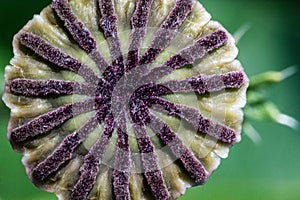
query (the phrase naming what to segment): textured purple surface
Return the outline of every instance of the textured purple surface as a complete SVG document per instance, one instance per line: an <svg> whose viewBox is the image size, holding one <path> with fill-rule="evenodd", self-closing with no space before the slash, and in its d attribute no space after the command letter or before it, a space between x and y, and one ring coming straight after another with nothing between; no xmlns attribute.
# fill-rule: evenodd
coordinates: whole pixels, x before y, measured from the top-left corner
<svg viewBox="0 0 300 200"><path fill-rule="evenodd" d="M73 13L69 5L67 0L53 0L52 5L52 7L60 18L64 23L65 26L74 39L91 57L94 60L101 71L108 67L109 64L106 61L100 54L95 40L87 28L84 27L83 23L79 21L75 15Z"/></svg>
<svg viewBox="0 0 300 200"><path fill-rule="evenodd" d="M139 61L139 52L140 46L145 35L147 30L147 24L149 19L150 9L153 2L153 0L139 0L141 1L137 1L136 9L131 19L132 31L130 37L130 44L128 54L126 71L128 71L134 68L138 65Z"/></svg>
<svg viewBox="0 0 300 200"><path fill-rule="evenodd" d="M159 110L173 116L180 117L181 119L186 121L193 126L195 130L199 131L199 132L207 134L223 142L228 143L232 143L236 141L236 138L235 131L228 127L212 120L204 117L203 116L199 111L193 108L188 107L179 105L168 101L162 98L156 97L152 98L148 101L148 105L151 106L155 105L159 105L162 107L155 107Z"/></svg>
<svg viewBox="0 0 300 200"><path fill-rule="evenodd" d="M131 161L129 143L127 130L125 116L123 112L121 112L119 118L116 123L117 129L118 142L117 143L117 149L115 155L113 177L113 181L114 195L115 195L117 199L130 199L129 182L129 176L131 165Z"/></svg>
<svg viewBox="0 0 300 200"><path fill-rule="evenodd" d="M14 79L10 84L10 91L15 94L20 95L22 95L28 97L34 97L54 95L68 95L75 94L90 95L94 95L95 90L96 92L96 87L93 85L82 83L66 81L54 80L40 81L36 81L28 79Z"/></svg>
<svg viewBox="0 0 300 200"><path fill-rule="evenodd" d="M193 4L193 0L176 0L175 4L173 8L166 19L163 22L155 34L154 38L150 46L141 58L139 64L142 65L148 64L153 62L164 49L168 46L170 42L174 37L177 33L179 28L186 18L188 14L192 11Z"/></svg>
<svg viewBox="0 0 300 200"><path fill-rule="evenodd" d="M57 14L64 23L65 26L73 37L83 49L87 51L87 53L91 53L93 50L97 49L96 42L92 37L90 32L85 28L84 29L83 25L76 17L72 12L67 0L54 0L52 3L52 7L56 12Z"/></svg>
<svg viewBox="0 0 300 200"><path fill-rule="evenodd" d="M202 164L195 156L185 145L176 134L177 133L173 132L169 126L154 116L150 116L152 120L150 126L157 134L164 143L164 144L169 146L172 152L182 163L185 169L190 175L192 179L194 179L196 184L202 184L205 182L206 178L206 172L203 165Z"/></svg>
<svg viewBox="0 0 300 200"><path fill-rule="evenodd" d="M193 64L196 60L198 60L202 58L208 53L213 50L225 44L228 38L227 37L226 33L222 30L218 30L206 36L202 37L195 42L196 43L191 46L187 47L171 57L166 61L163 65L153 69L147 74L145 78L146 78L153 81L157 80L169 74L175 70L185 66L185 65L189 65ZM211 41L209 40L213 40L213 42Z"/></svg>
<svg viewBox="0 0 300 200"><path fill-rule="evenodd" d="M78 145L82 142L83 142L86 137L102 122L103 118L103 114L101 113L105 111L100 109L97 114L82 126L81 126L79 130L74 132L73 134L67 136L62 142L59 147L57 147L53 153L43 161L36 166L33 170L33 172L32 176L35 182L36 181L43 181L52 173L58 170L59 167L66 162L72 158L73 152Z"/></svg>
<svg viewBox="0 0 300 200"><path fill-rule="evenodd" d="M236 134L234 130L211 119L206 118L196 109L180 105L167 101L163 95L195 92L201 94L229 89L239 89L247 80L243 72L231 72L215 75L207 75L203 74L182 80L172 80L167 82L157 83L159 79L186 65L191 65L209 53L226 44L228 37L226 31L218 30L197 39L194 44L181 50L171 57L162 65L151 69L151 65L159 55L171 42L193 7L194 0L176 0L174 6L153 37L152 43L143 55L139 55L141 45L146 33L149 15L153 0L138 0L131 21L132 31L130 37L127 62L125 63L118 31L118 19L114 9L114 0L98 0L99 30L103 32L108 43L110 52L112 56L112 63L107 63L99 52L96 42L92 34L74 14L68 0L53 0L52 8L63 23L69 35L94 61L102 73L98 74L88 66L53 46L45 39L40 36L27 32L20 32L18 39L25 48L29 55L38 56L50 66L56 66L60 70L70 71L83 77L85 82L57 80L31 80L24 78L19 78L12 80L7 83L8 92L18 96L23 96L31 98L43 98L77 94L86 95L86 100L56 108L42 115L38 116L11 130L9 135L11 143L19 145L46 135L55 128L59 127L74 116L96 110L96 114L77 130L66 136L50 155L35 164L30 173L34 182L39 185L50 179L54 175L77 154L78 148L98 125L104 123L105 129L98 139L82 158L82 162L77 179L68 194L71 199L84 200L88 198L94 186L102 164L102 159L114 134L117 139L116 151L111 169L113 194L115 199L130 199L129 178L132 167L131 152L127 124L132 123L141 158L143 176L155 199L169 199L171 194L161 169L155 147L151 140L146 128L151 128L161 141L181 163L180 167L187 172L196 184L204 184L208 175L203 165L170 126L152 114L150 108L184 120L200 133L209 135L222 142L232 145L236 140Z"/></svg>
<svg viewBox="0 0 300 200"><path fill-rule="evenodd" d="M115 78L113 79L116 81L118 80L124 75L125 71L125 67L123 54L121 50L121 44L118 31L118 20L114 10L114 2L111 0L99 0L99 5L101 16L101 18L99 22L100 26L103 30L106 39L109 45L112 58L112 65L114 66L113 70L110 70L109 74L112 73ZM111 80L111 76L105 80Z"/></svg>
<svg viewBox="0 0 300 200"><path fill-rule="evenodd" d="M46 41L39 36L35 35L31 33L23 33L20 37L20 42L27 47L48 61L51 62L57 66L77 73L81 75L86 81L90 82L94 82L94 81L99 79L99 76L94 73L91 68L83 64L79 61L64 53L59 49L52 46Z"/></svg>
<svg viewBox="0 0 300 200"><path fill-rule="evenodd" d="M10 138L14 143L18 143L23 142L29 139L46 133L58 126L62 124L69 119L76 115L90 111L96 109L94 99L85 101L63 106L47 113L37 117L33 119L27 123L20 126L12 130L10 134Z"/></svg>
<svg viewBox="0 0 300 200"><path fill-rule="evenodd" d="M135 127L135 132L137 139L141 155L142 160L143 168L145 172L144 174L153 194L154 195L156 199L169 199L170 197L168 190L161 171L158 162L158 158L155 152L155 148L150 139L147 132L146 131L145 127L141 127L137 124Z"/></svg>
<svg viewBox="0 0 300 200"><path fill-rule="evenodd" d="M76 199L80 200L82 199L86 199L93 186L95 183L97 175L99 172L99 166L101 162L101 160L110 141L114 130L114 122L110 119L111 115L104 121L106 122L106 126L104 131L101 135L97 142L94 144L89 152L84 158L84 160L83 164L80 169L80 176L73 189L71 195L71 199Z"/></svg>
<svg viewBox="0 0 300 200"><path fill-rule="evenodd" d="M217 75L200 75L180 81L173 81L165 82L163 85L171 90L171 91L176 92L186 93L189 92L196 92L200 94L215 92L220 91L224 89L236 88L240 88L246 80L245 75L241 72L229 72L229 73Z"/></svg>

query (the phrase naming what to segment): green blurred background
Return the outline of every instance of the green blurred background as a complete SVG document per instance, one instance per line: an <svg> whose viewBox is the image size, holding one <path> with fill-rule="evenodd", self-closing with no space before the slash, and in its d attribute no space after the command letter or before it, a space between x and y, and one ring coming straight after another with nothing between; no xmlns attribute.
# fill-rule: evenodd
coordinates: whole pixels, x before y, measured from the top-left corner
<svg viewBox="0 0 300 200"><path fill-rule="evenodd" d="M262 138L261 144L255 144L243 134L242 142L234 146L228 159L224 160L219 168L208 181L206 185L189 189L187 193L181 200L196 199L214 199L218 200L249 199L295 200L300 199L300 136L299 129L295 130L267 121L250 121L260 133ZM250 29L238 44L240 51L239 58L242 62L248 75L251 76L267 70L281 70L292 65L300 65L300 17L299 13L300 1L292 0L253 0L249 1L243 0L201 0L202 3L215 19L220 21L232 34L240 27L244 25L250 25ZM0 200L52 200L56 199L53 195L41 191L33 186L26 176L21 161L21 156L13 152L6 138L6 129L10 112L0 101ZM22 26L45 6L50 4L51 0L1 0L0 7L0 93L1 97L4 85L3 75L4 69L13 55L11 43L13 36ZM270 98L278 105L282 111L300 120L300 95L299 91L300 81L300 71L297 74L278 85L271 88L268 93Z"/></svg>

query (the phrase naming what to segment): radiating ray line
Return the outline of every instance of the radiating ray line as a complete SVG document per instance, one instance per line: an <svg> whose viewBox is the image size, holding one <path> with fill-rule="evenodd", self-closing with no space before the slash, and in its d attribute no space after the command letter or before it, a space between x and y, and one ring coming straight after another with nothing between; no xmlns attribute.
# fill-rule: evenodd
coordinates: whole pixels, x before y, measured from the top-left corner
<svg viewBox="0 0 300 200"><path fill-rule="evenodd" d="M90 32L84 25L74 14L67 0L53 0L52 5L52 7L55 11L59 17L64 23L64 25L72 36L75 41L85 50L98 66L101 72L103 72L109 65L107 62L100 53L95 40Z"/></svg>
<svg viewBox="0 0 300 200"><path fill-rule="evenodd" d="M112 71L106 72L106 74L113 73L115 77L116 80L120 79L124 74L125 72L124 60L123 55L121 48L121 44L119 36L118 29L117 20L118 22L117 16L115 13L113 2L112 0L100 0L98 1L101 14L101 18L99 22L100 23L100 27L103 29L104 35L109 45L113 63L114 68L111 68Z"/></svg>
<svg viewBox="0 0 300 200"><path fill-rule="evenodd" d="M39 36L35 35L31 33L22 33L20 36L20 41L23 45L27 47L46 60L58 66L59 67L72 71L79 74L80 75L87 81L93 83L97 82L101 78L93 72L93 70L76 59L64 53L59 49L54 47Z"/></svg>
<svg viewBox="0 0 300 200"><path fill-rule="evenodd" d="M129 182L129 176L131 165L131 154L129 145L128 134L127 130L126 123L125 113L120 113L120 116L116 123L117 129L118 140L117 145L117 149L115 155L114 167L113 176L113 183L114 193L117 200L126 199L130 199Z"/></svg>
<svg viewBox="0 0 300 200"><path fill-rule="evenodd" d="M159 96L167 94L171 94L172 92L173 91L169 88L161 84L157 84L151 83L152 84L148 84L144 85L136 90L132 96L131 98L133 102L135 99L146 100L150 97L155 96Z"/></svg>
<svg viewBox="0 0 300 200"><path fill-rule="evenodd" d="M169 74L175 70L180 68L186 65L190 65L192 64L197 60L202 58L208 53L220 47L226 43L228 39L228 37L226 33L222 30L218 30L214 32L197 40L194 45L188 47L182 50L178 53L174 55L165 62L162 66L154 68L148 74L144 76L148 80L155 81Z"/></svg>
<svg viewBox="0 0 300 200"><path fill-rule="evenodd" d="M82 102L77 102L73 104L64 105L54 110L39 116L24 124L12 130L10 134L10 138L12 142L17 143L25 142L29 139L46 133L58 126L62 124L74 116L97 109L97 104L94 99L89 99Z"/></svg>
<svg viewBox="0 0 300 200"><path fill-rule="evenodd" d="M43 80L39 81L28 79L15 79L8 85L10 86L10 90L13 94L22 95L28 97L40 97L52 95L69 95L74 94L89 95L93 95L95 92L96 88L95 86L84 83L74 82L70 81L54 80Z"/></svg>
<svg viewBox="0 0 300 200"><path fill-rule="evenodd" d="M51 155L48 156L45 160L41 162L33 169L32 176L35 181L41 182L47 179L50 175L58 170L61 166L72 158L74 150L78 147L79 144L83 142L88 135L100 124L103 119L101 119L102 117L103 116L99 117L99 112L76 131L72 134L67 136L62 142L54 151Z"/></svg>
<svg viewBox="0 0 300 200"><path fill-rule="evenodd" d="M92 189L96 181L97 175L99 171L100 164L106 149L111 139L113 131L114 131L114 127L113 116L108 116L105 121L106 125L105 129L98 140L97 141L92 147L84 158L83 164L80 169L80 173L79 171L80 176L75 185L70 196L71 200L83 200L87 199L88 195Z"/></svg>
<svg viewBox="0 0 300 200"><path fill-rule="evenodd" d="M163 50L168 46L170 42L174 37L177 33L179 28L182 24L186 18L187 16L192 10L194 2L191 0L176 0L175 4L173 8L170 12L166 19L163 22L155 34L152 42L150 46L141 58L139 64L142 65L148 64L154 61L158 56L161 52Z"/></svg>
<svg viewBox="0 0 300 200"><path fill-rule="evenodd" d="M149 97L160 96L174 93L185 92L198 92L199 94L203 94L207 92L215 92L219 91L223 89L236 89L241 87L247 80L246 75L242 72L233 71L235 72L229 72L224 74L216 75L206 75L202 74L198 76L179 81L171 81L165 82L158 84L150 83L152 84L147 84L137 89L132 96L133 101L138 98L143 100L147 100Z"/></svg>
<svg viewBox="0 0 300 200"><path fill-rule="evenodd" d="M156 200L157 199L166 200L170 198L170 194L168 191L165 181L163 177L162 172L158 163L158 158L155 151L155 148L149 137L145 127L136 125L134 128L141 155L142 163L143 165L144 175L147 181L147 182L151 189L152 193Z"/></svg>
<svg viewBox="0 0 300 200"><path fill-rule="evenodd" d="M178 136L171 129L168 125L153 115L151 115L151 122L148 126L156 133L163 142L163 143L169 147L176 158L178 158L181 162L186 171L190 174L191 178L195 181L196 184L204 184L207 178L206 171L204 167L201 162L197 159L190 149L188 149Z"/></svg>
<svg viewBox="0 0 300 200"><path fill-rule="evenodd" d="M153 0L139 0L137 2L135 11L132 16L131 21L132 28L132 32L130 36L130 42L128 56L126 72L137 66L139 62L139 50L143 39L146 34L147 30L147 26L149 19L150 10L153 2Z"/></svg>
<svg viewBox="0 0 300 200"><path fill-rule="evenodd" d="M150 122L149 114L149 110L148 109L145 105L143 101L144 100L142 100L138 98L132 98L129 105L130 107L130 115L132 122L136 125L142 126L145 124Z"/></svg>
<svg viewBox="0 0 300 200"><path fill-rule="evenodd" d="M189 107L176 104L159 97L154 97L150 98L147 105L149 106L153 106L154 109L157 109L170 115L178 117L186 121L191 125L198 131L211 136L223 142L228 143L234 143L236 140L236 134L234 130L226 126L212 120L204 117L198 110ZM160 106L155 106L155 105L159 105Z"/></svg>
<svg viewBox="0 0 300 200"><path fill-rule="evenodd" d="M235 72L230 72L223 74L208 75L202 74L195 77L185 79L185 80L178 81L174 80L162 83L161 84L167 88L168 88L174 93L179 93L196 92L200 94L215 92L220 91L224 89L237 89L241 87L245 82L246 81L246 77L244 73L239 71L233 71Z"/></svg>

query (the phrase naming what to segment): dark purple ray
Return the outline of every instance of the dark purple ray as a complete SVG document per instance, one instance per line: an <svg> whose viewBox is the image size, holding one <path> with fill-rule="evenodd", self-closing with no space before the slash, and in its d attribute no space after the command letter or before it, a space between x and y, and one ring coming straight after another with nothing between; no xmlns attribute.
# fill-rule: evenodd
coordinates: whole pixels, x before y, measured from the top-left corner
<svg viewBox="0 0 300 200"><path fill-rule="evenodd" d="M149 111L145 105L144 105L143 101L137 98L132 98L130 102L130 115L131 119L134 124L142 126L148 122L150 122L149 119L150 121L149 115Z"/></svg>
<svg viewBox="0 0 300 200"><path fill-rule="evenodd" d="M193 0L176 0L175 4L173 8L156 33L150 46L140 60L140 65L148 64L153 62L158 56L161 52L163 50L168 46L170 42L174 37L177 33L179 28L182 24L186 18L187 16L192 10L194 2Z"/></svg>
<svg viewBox="0 0 300 200"><path fill-rule="evenodd" d="M64 54L61 50L52 46L47 42L39 36L35 35L31 33L22 33L20 36L20 42L25 46L30 49L43 58L48 61L64 69L66 69L74 72L79 74L80 75L87 81L93 83L97 83L98 80L101 79L99 76L94 73L92 69L91 69L87 66L81 63L77 60L68 55Z"/></svg>
<svg viewBox="0 0 300 200"><path fill-rule="evenodd" d="M72 158L74 150L78 147L79 144L83 142L86 137L101 123L101 122L97 113L94 117L93 117L75 132L72 134L67 136L62 142L54 151L54 152L43 161L36 166L33 170L32 175L33 180L36 181L40 182L44 181L52 174L58 170L61 166Z"/></svg>
<svg viewBox="0 0 300 200"><path fill-rule="evenodd" d="M126 71L128 71L137 66L139 62L139 52L140 46L145 35L147 30L147 26L149 18L150 11L153 1L154 0L139 0L137 2L135 11L131 19L132 31L131 35L130 36L130 42L128 56L127 66Z"/></svg>
<svg viewBox="0 0 300 200"><path fill-rule="evenodd" d="M218 30L214 32L197 40L195 44L182 50L178 54L171 57L164 65L175 70L185 65L194 63L196 59L200 59L204 57L207 53L216 49L223 45L227 42L228 38L226 34L223 30Z"/></svg>
<svg viewBox="0 0 300 200"><path fill-rule="evenodd" d="M182 50L177 54L173 55L169 60L165 62L162 66L152 69L145 77L149 80L155 81L169 74L175 70L180 68L186 65L190 65L192 64L197 60L202 58L208 53L220 47L226 43L228 39L228 37L226 33L222 30L218 30L214 32L197 40L194 45L193 45Z"/></svg>
<svg viewBox="0 0 300 200"><path fill-rule="evenodd" d="M113 118L114 117L110 116L104 121L106 122L106 126L104 131L98 140L92 147L86 156L85 156L83 164L80 169L80 173L79 171L80 176L78 180L75 185L70 197L73 200L85 200L92 189L96 181L97 175L99 171L99 167L104 154L107 147L111 139L113 131L114 131L114 125Z"/></svg>
<svg viewBox="0 0 300 200"><path fill-rule="evenodd" d="M200 94L201 94L220 91L224 89L237 89L241 87L245 82L246 81L246 77L243 72L233 71L235 72L230 72L223 74L210 75L206 75L202 74L195 77L194 77L179 81L169 81L161 84L167 88L169 88L172 92L177 93L196 92Z"/></svg>
<svg viewBox="0 0 300 200"><path fill-rule="evenodd" d="M84 83L75 82L58 80L43 80L39 81L27 79L15 79L8 85L10 86L10 90L13 94L22 95L28 97L37 97L53 95L69 95L73 94L92 95L94 94L96 90L95 86Z"/></svg>
<svg viewBox="0 0 300 200"><path fill-rule="evenodd" d="M122 113L120 113L120 117L116 123L117 127L117 133L118 137L117 148L115 155L114 167L113 176L113 182L114 194L117 200L122 199L130 200L129 181L129 174L131 166L131 154L130 150L127 130L126 123L125 115Z"/></svg>
<svg viewBox="0 0 300 200"><path fill-rule="evenodd" d="M144 170L144 175L151 189L152 193L156 200L157 199L166 200L170 198L170 195L167 188L165 181L163 177L162 172L158 163L158 158L155 151L155 148L150 139L145 128L146 127L139 126L135 126L135 132L138 143Z"/></svg>
<svg viewBox="0 0 300 200"><path fill-rule="evenodd" d="M211 119L206 118L201 115L198 110L189 107L176 104L159 97L152 97L148 102L148 106L154 106L154 109L157 109L170 115L178 117L186 121L193 126L196 130L205 134L207 134L215 138L220 141L227 143L234 143L236 140L236 134L234 130L226 126L214 121ZM155 105L159 105L160 106L155 106Z"/></svg>
<svg viewBox="0 0 300 200"><path fill-rule="evenodd" d="M172 93L172 91L165 87L161 85L153 84L149 84L143 86L136 90L132 96L131 97L129 103L129 111L131 119L132 120L134 124L142 126L150 122L149 113L149 111L147 107L144 102L147 102L151 97L163 95Z"/></svg>
<svg viewBox="0 0 300 200"><path fill-rule="evenodd" d="M115 13L113 2L112 0L99 0L99 6L101 14L100 25L101 28L103 29L104 35L110 47L110 51L112 58L114 69L113 74L120 76L119 74L124 75L125 71L124 61L123 54L121 48L121 44L118 32L117 17Z"/></svg>
<svg viewBox="0 0 300 200"><path fill-rule="evenodd" d="M82 102L77 102L73 104L65 105L47 113L39 116L24 124L12 130L10 134L10 140L15 143L19 143L27 141L29 139L46 133L58 126L59 126L74 116L97 109L97 105L94 99L90 99Z"/></svg>
<svg viewBox="0 0 300 200"><path fill-rule="evenodd" d="M151 122L148 126L158 135L165 145L167 145L171 150L174 155L175 156L180 160L184 167L186 171L190 174L191 178L195 181L196 184L204 184L206 180L207 177L205 168L202 164L195 156L189 148L185 146L185 145L177 135L171 129L168 125L153 115L151 115Z"/></svg>
<svg viewBox="0 0 300 200"><path fill-rule="evenodd" d="M90 32L84 25L74 14L72 11L70 6L67 0L53 0L52 5L52 7L55 11L59 17L64 23L65 27L67 28L69 32L72 36L75 41L84 49L95 62L99 68L102 73L109 65L103 57L101 56L99 51L95 40Z"/></svg>
<svg viewBox="0 0 300 200"><path fill-rule="evenodd" d="M160 84L156 84L152 83L151 84L147 84L137 89L132 96L132 101L136 101L134 99L146 100L150 97L159 96L175 93L183 92L198 92L199 94L203 94L207 92L216 92L225 89L238 89L248 80L243 72L233 71L235 72L229 72L224 74L216 75L206 75L202 74L198 76L179 81L176 80L172 81L164 82Z"/></svg>
<svg viewBox="0 0 300 200"><path fill-rule="evenodd" d="M163 85L159 84L155 84L151 83L152 84L147 84L137 89L132 96L132 101L136 100L134 99L146 100L150 97L155 96L159 96L167 94L171 94L172 92L171 90Z"/></svg>

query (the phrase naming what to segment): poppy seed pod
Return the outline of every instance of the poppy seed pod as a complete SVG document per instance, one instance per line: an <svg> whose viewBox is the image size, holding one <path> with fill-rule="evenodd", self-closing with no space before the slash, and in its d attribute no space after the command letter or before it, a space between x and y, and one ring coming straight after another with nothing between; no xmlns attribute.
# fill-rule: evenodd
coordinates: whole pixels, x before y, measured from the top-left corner
<svg viewBox="0 0 300 200"><path fill-rule="evenodd" d="M242 109L246 102L246 90L248 86L248 79L240 63L236 58L238 52L233 38L218 22L212 21L210 16L198 1L190 0L53 0L52 4L44 9L40 15L36 15L14 38L14 57L6 68L6 84L4 101L11 110L11 115L8 131L8 137L14 149L24 155L23 160L28 175L32 182L41 189L55 193L61 199L83 200L88 199L176 199L185 193L186 188L203 184L218 166L221 158L227 157L230 147L239 141L243 116Z"/></svg>

